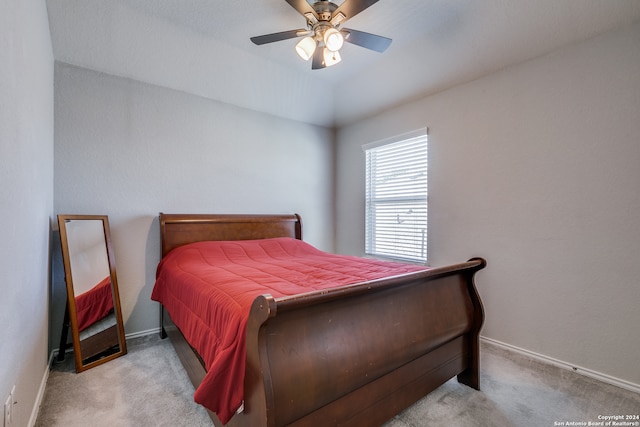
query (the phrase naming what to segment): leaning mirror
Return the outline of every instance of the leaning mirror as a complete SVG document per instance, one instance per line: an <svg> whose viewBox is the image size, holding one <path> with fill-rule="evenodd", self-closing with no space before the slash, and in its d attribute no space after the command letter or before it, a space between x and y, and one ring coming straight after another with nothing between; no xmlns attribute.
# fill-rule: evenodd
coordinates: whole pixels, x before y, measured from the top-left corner
<svg viewBox="0 0 640 427"><path fill-rule="evenodd" d="M68 336L69 326L72 334L76 371L80 372L96 366L123 355L127 353L115 267L115 260L111 244L108 217L100 215L58 215L58 221L67 292L67 305L58 358L63 359Z"/></svg>

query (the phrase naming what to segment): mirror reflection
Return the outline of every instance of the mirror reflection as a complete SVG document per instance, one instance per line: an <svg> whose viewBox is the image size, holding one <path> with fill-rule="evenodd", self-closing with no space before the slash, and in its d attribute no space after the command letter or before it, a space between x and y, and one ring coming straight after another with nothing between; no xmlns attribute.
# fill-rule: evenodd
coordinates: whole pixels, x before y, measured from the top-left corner
<svg viewBox="0 0 640 427"><path fill-rule="evenodd" d="M126 354L126 348L115 269L115 263L111 248L108 218L104 216L58 215L63 259L68 297L58 359L63 360L69 326L72 331L76 369L79 372Z"/></svg>

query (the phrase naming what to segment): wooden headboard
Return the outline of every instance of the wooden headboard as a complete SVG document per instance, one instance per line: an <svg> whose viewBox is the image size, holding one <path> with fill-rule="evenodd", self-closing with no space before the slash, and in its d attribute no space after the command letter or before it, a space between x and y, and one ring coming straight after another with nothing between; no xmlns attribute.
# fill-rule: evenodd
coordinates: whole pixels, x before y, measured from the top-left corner
<svg viewBox="0 0 640 427"><path fill-rule="evenodd" d="M298 239L302 239L302 228L301 219L298 214L278 215L244 215L222 214L168 214L160 213L161 245L161 253L163 257L174 248L193 242L212 240L248 240L281 237L290 237Z"/></svg>

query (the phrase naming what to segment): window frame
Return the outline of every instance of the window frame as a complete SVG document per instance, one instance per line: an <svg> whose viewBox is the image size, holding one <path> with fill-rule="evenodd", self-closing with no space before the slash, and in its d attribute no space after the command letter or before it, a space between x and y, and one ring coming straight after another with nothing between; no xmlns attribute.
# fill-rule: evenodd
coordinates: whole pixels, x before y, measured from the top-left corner
<svg viewBox="0 0 640 427"><path fill-rule="evenodd" d="M361 146L365 154L365 254L369 256L422 264L428 264L428 129L426 127ZM413 154L424 150L424 163L412 161L413 157L406 162L402 159L408 149ZM411 183L408 178L401 179L400 175L419 173L416 179L422 181ZM397 225L408 221L405 226L396 226L394 219L397 215ZM389 184L389 176L393 176L396 184ZM398 152L389 154L395 144ZM386 179L380 179L379 173L386 174ZM375 154L381 154L382 160L374 158ZM397 195L403 191L406 195ZM400 215L406 216L401 221ZM397 164L398 159L404 163ZM417 145L424 143L424 147Z"/></svg>

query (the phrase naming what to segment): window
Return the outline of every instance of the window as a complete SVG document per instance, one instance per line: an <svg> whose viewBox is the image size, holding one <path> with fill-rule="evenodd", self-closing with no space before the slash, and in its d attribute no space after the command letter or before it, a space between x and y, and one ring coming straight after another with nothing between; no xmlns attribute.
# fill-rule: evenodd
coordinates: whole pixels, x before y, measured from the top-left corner
<svg viewBox="0 0 640 427"><path fill-rule="evenodd" d="M386 257L415 262L427 263L427 215L428 151L427 128L363 146L366 156L366 233L365 254Z"/></svg>

